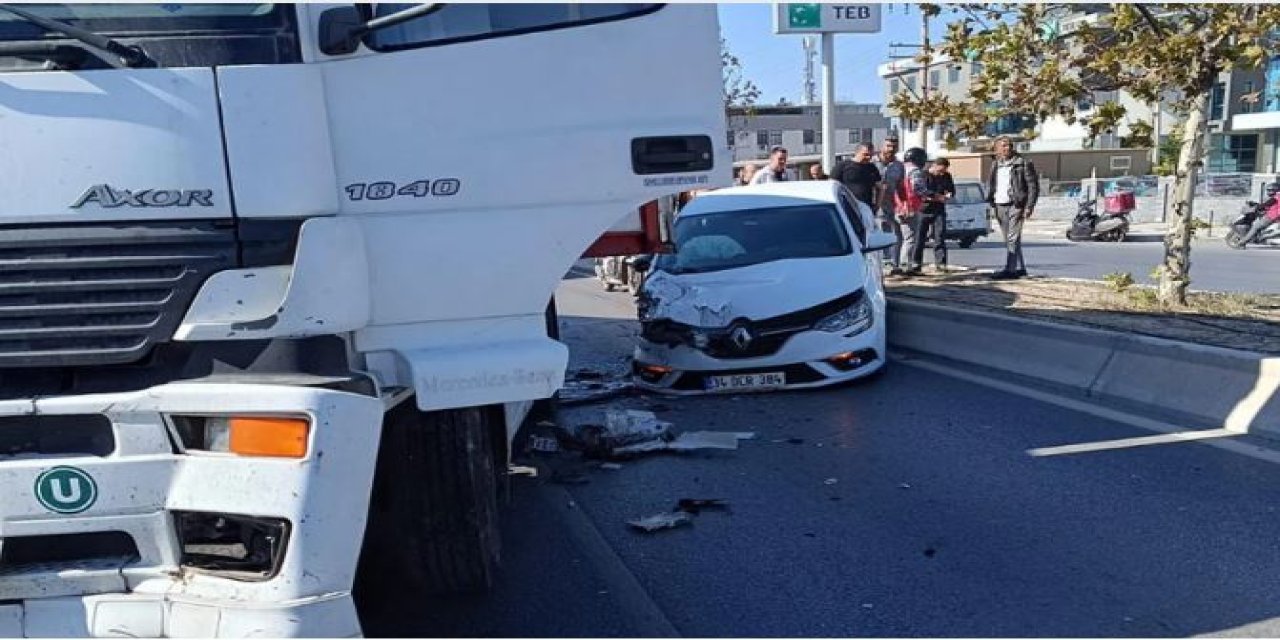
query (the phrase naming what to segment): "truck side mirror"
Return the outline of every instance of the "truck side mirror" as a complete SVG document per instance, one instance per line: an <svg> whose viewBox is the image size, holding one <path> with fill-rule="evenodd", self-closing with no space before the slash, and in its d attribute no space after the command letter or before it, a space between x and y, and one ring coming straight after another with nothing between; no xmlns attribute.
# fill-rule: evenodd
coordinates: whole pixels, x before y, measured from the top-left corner
<svg viewBox="0 0 1280 640"><path fill-rule="evenodd" d="M365 23L359 12L354 6L349 5L330 9L323 12L320 17L318 42L320 50L327 55L334 56L351 54L356 51L360 38L359 28Z"/></svg>
<svg viewBox="0 0 1280 640"><path fill-rule="evenodd" d="M351 54L356 50L362 38L369 33L401 24L417 18L427 16L444 8L443 3L425 3L399 12L365 21L358 10L353 6L338 7L326 10L321 15L318 38L321 51L327 55L335 56Z"/></svg>

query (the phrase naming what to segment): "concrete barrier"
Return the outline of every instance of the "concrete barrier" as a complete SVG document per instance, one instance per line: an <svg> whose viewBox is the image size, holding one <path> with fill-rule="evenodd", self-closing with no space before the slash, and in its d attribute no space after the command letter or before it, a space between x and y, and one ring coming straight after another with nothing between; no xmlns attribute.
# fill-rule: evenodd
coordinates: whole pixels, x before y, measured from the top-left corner
<svg viewBox="0 0 1280 640"><path fill-rule="evenodd" d="M1249 352L965 309L955 306L891 297L888 316L888 339L891 346L971 364L1075 391L1089 397L1118 402L1137 411L1223 428L1280 439L1280 358Z"/></svg>

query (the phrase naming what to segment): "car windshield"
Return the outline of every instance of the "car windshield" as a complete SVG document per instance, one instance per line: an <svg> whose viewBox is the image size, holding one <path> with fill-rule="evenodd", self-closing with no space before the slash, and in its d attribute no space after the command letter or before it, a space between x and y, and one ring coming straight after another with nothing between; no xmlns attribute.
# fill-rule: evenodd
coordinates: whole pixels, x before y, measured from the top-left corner
<svg viewBox="0 0 1280 640"><path fill-rule="evenodd" d="M707 272L734 268L787 259L817 258L847 255L851 252L850 242L834 204L815 204L710 213L679 218L674 229L676 252L659 257L655 267L672 274Z"/></svg>
<svg viewBox="0 0 1280 640"><path fill-rule="evenodd" d="M953 202L957 204L979 204L984 202L981 186L975 183L960 183L956 185L955 195Z"/></svg>

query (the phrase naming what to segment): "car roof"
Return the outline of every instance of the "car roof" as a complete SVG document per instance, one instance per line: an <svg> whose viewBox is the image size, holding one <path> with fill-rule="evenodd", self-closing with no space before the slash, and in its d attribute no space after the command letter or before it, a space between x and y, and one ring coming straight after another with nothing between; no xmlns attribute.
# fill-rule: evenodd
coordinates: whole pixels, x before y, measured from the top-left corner
<svg viewBox="0 0 1280 640"><path fill-rule="evenodd" d="M700 193L680 211L681 217L742 210L821 204L837 204L842 188L839 182L829 180L806 180L769 183L722 189Z"/></svg>

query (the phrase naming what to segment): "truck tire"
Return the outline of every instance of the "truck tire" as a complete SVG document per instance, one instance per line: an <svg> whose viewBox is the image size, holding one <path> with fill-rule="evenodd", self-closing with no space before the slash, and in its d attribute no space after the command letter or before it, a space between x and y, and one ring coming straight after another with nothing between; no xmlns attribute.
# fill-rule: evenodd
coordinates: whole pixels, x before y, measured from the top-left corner
<svg viewBox="0 0 1280 640"><path fill-rule="evenodd" d="M492 586L501 559L498 501L497 447L494 443L495 432L503 428L501 407L477 407L421 412L410 398L387 414L380 445L359 581L380 592L379 585L436 595L483 592Z"/></svg>

